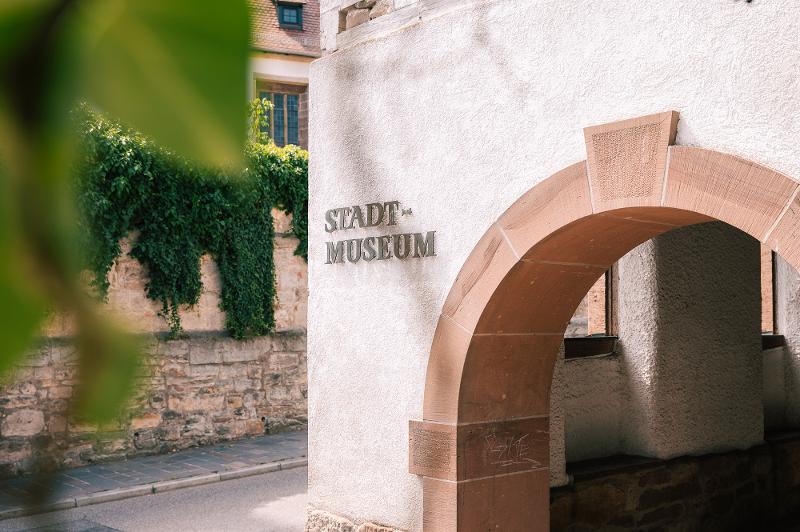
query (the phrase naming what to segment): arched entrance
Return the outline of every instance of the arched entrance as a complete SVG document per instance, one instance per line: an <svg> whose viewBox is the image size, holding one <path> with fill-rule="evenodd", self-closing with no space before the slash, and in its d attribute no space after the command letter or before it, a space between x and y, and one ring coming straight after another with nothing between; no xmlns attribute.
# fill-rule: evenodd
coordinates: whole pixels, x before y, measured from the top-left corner
<svg viewBox="0 0 800 532"><path fill-rule="evenodd" d="M474 248L449 292L436 329L427 368L423 420L410 422L410 471L423 477L423 519L425 531L549 530L549 395L554 363L567 323L587 290L611 264L642 242L676 228L718 219L738 228L771 247L800 270L800 206L798 182L761 165L734 156L693 147L674 146L678 115L672 111L585 129L588 160L567 167L531 189L494 222Z"/></svg>

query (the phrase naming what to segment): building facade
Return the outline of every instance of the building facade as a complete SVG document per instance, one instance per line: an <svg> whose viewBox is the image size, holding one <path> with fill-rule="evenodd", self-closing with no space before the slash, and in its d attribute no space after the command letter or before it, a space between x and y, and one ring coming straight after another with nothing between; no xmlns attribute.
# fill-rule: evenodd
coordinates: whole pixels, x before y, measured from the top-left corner
<svg viewBox="0 0 800 532"><path fill-rule="evenodd" d="M308 84L310 63L320 55L319 0L251 0L252 41L253 51L250 63L249 97L268 98L273 104L269 134L279 146L293 144L308 149Z"/></svg>
<svg viewBox="0 0 800 532"><path fill-rule="evenodd" d="M800 441L793 432L798 426L798 300L800 159L793 143L798 136L800 57L793 30L800 22L800 10L790 2L565 2L396 0L392 2L321 2L322 57L311 66L311 151L327 155L313 160L310 177L309 320L309 530L318 530L658 530L749 530L777 528L800 511ZM586 325L573 323L575 331L601 334L587 348L562 337L586 293ZM408 254L404 241L434 232L434 254ZM772 295L763 303L762 279L774 270L763 247L776 253ZM329 250L344 240L346 260L331 262ZM386 213L393 202L402 214L391 224ZM599 320L590 307L610 300ZM611 268L611 283L599 280Z"/></svg>

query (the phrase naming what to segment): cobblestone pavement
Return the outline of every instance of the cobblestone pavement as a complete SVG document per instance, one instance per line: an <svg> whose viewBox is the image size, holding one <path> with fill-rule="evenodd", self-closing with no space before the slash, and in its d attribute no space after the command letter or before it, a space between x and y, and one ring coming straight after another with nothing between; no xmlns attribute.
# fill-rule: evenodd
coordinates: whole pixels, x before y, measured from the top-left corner
<svg viewBox="0 0 800 532"><path fill-rule="evenodd" d="M167 481L205 476L217 473L241 470L264 464L305 457L307 453L307 433L303 431L263 436L216 445L192 448L165 455L153 455L65 470L57 474L55 481L56 488L51 501L88 496L110 490L117 490ZM0 513L22 506L30 499L30 493L37 489L37 478L29 476L0 481Z"/></svg>

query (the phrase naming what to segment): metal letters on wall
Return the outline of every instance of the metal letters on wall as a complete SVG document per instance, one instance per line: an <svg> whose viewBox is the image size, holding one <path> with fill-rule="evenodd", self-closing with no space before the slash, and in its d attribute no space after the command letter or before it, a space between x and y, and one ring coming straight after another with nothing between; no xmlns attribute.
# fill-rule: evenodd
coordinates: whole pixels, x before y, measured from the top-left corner
<svg viewBox="0 0 800 532"><path fill-rule="evenodd" d="M326 242L326 264L379 260L435 257L435 230L426 232L401 233L340 240ZM357 228L389 227L398 225L399 217L412 215L412 209L401 209L399 200L331 209L325 213L325 231L328 233Z"/></svg>

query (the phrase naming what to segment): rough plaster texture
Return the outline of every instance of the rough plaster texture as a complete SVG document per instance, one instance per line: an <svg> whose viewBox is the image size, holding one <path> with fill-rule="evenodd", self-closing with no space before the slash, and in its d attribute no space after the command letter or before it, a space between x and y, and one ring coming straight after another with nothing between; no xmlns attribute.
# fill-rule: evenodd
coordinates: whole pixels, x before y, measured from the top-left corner
<svg viewBox="0 0 800 532"><path fill-rule="evenodd" d="M759 244L749 236L719 222L675 230L652 240L622 259L619 264L619 332L624 378L628 386L628 403L623 421L626 453L664 458L715 451L747 448L763 440L762 366L760 336Z"/></svg>
<svg viewBox="0 0 800 532"><path fill-rule="evenodd" d="M473 4L323 57L311 65L311 152L319 155L311 160L309 313L310 505L355 519L376 521L411 530L421 529L421 479L408 473L408 420L421 418L426 366L437 315L462 263L491 222L529 188L557 170L586 157L582 127L670 109L681 111L676 143L733 152L799 178L800 99L795 91L800 65L796 34L800 13L789 0L752 3L641 0L636 6L599 0L576 2L506 0ZM401 223L402 232L437 229L437 258L325 266L324 211L335 207L395 199L415 211ZM353 237L374 233L351 229Z"/></svg>
<svg viewBox="0 0 800 532"><path fill-rule="evenodd" d="M566 361L565 376L567 381L563 406L565 413L565 442L566 462L572 462L591 458L614 455L620 451L622 436L622 422L626 406L626 383L623 377L620 356L603 356L605 357L577 359Z"/></svg>
<svg viewBox="0 0 800 532"><path fill-rule="evenodd" d="M625 434L632 429L625 424L628 420L624 413L630 411L631 383L624 372L623 356L618 355L575 359L565 362L559 358L554 374L551 395L551 486L559 486L566 482L564 463L609 456L629 451L625 446ZM796 408L797 400L790 397L788 387L792 375L799 374L797 358L790 354L799 348L797 329L800 322L800 303L796 300L800 291L800 277L795 270L779 259L777 284L780 288L777 301L784 331L788 334L789 347L780 347L762 351L764 428L768 430L796 426L798 421L788 422L787 409ZM620 344L635 344L637 348L628 350L627 356L636 355L640 346L637 342L647 330L648 319L654 319L653 311L657 311L664 306L647 302L643 295L648 292L642 289L649 280L656 281L652 268L659 259L653 253L658 240L639 247L621 261L627 277L624 281L625 293L621 295L627 303L623 310L626 318L623 324L625 331ZM677 323L661 329L668 337L682 329L681 324ZM723 322L729 318L726 312L714 318ZM636 325L644 320L642 328ZM713 253L703 249L701 253Z"/></svg>
<svg viewBox="0 0 800 532"><path fill-rule="evenodd" d="M784 335L786 342L785 348L780 352L780 357L783 363L783 379L785 399L785 410L777 421L784 425L796 426L800 425L800 274L791 266L778 256L776 257L775 278L775 322L777 333ZM780 373L776 367L772 374L777 377ZM777 353L773 358L779 356Z"/></svg>

